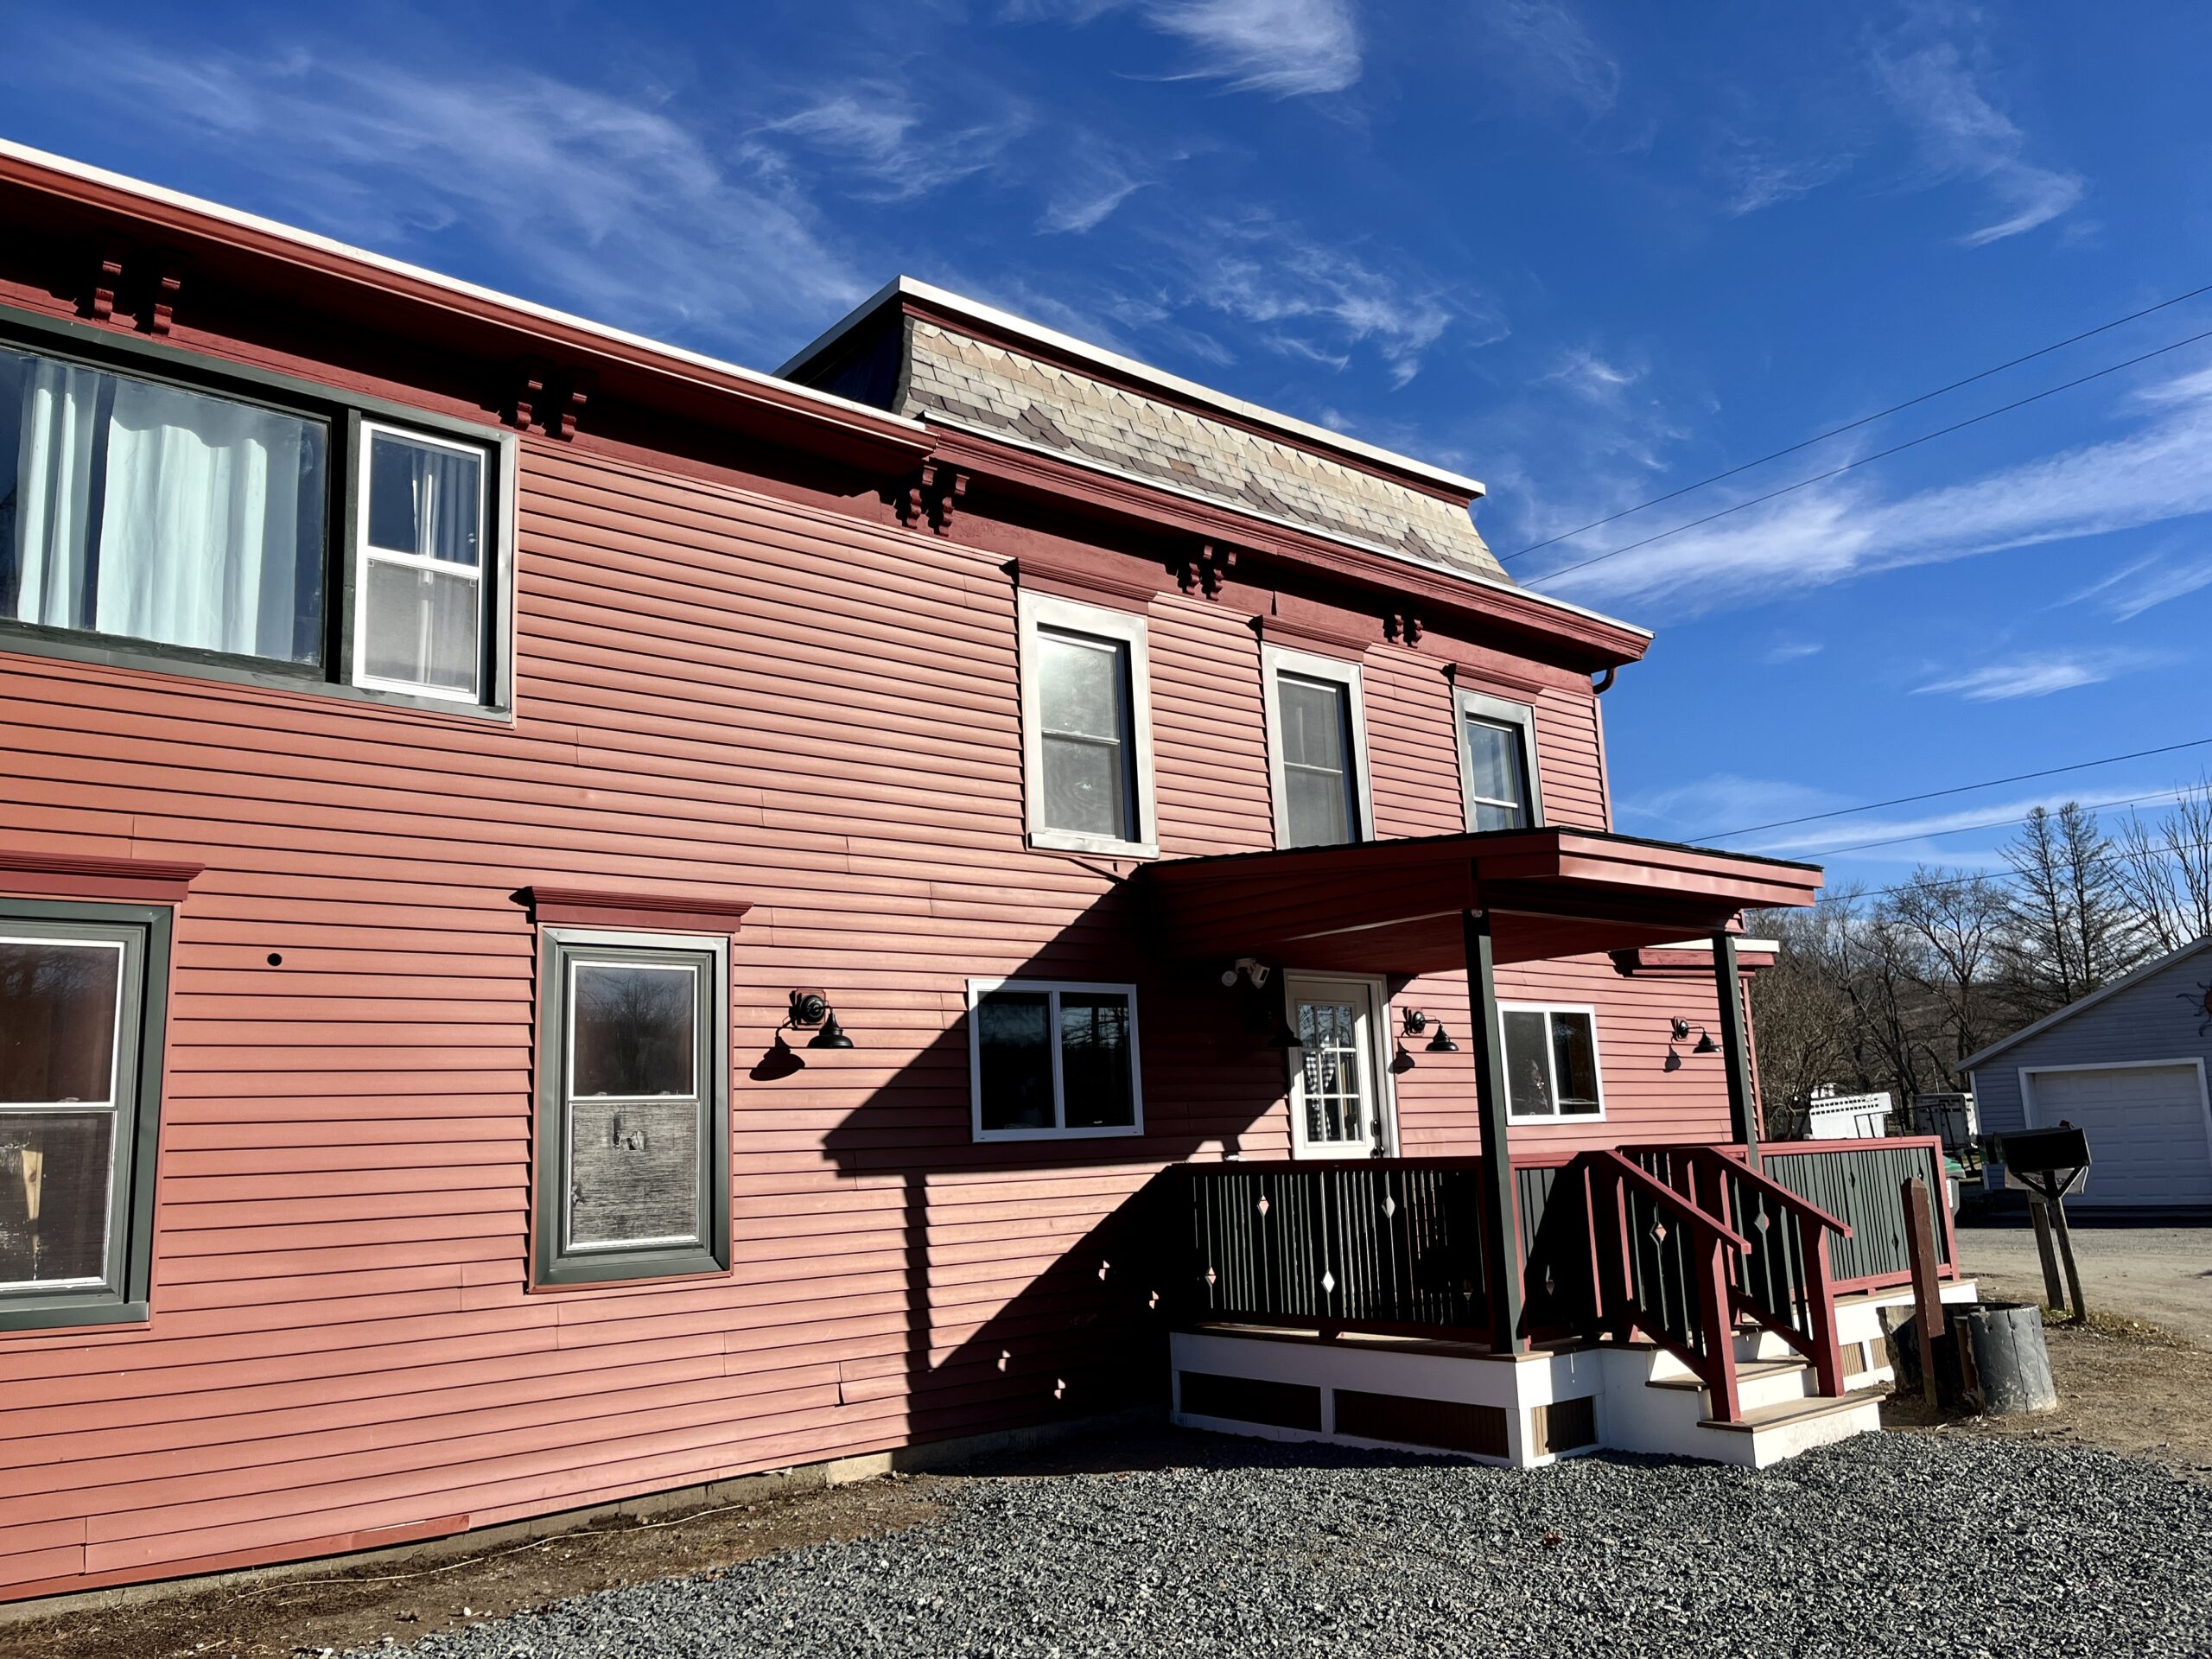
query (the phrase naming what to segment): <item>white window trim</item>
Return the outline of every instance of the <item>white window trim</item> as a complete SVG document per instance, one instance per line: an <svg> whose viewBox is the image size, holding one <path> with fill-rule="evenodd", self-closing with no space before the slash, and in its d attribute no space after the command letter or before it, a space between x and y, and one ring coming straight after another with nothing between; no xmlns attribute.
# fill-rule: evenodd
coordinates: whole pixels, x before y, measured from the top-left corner
<svg viewBox="0 0 2212 1659"><path fill-rule="evenodd" d="M1137 989L1135 984L1018 978L970 978L965 985L970 1073L971 1135L976 1142L1086 1140L1141 1137L1144 1128ZM983 1128L980 1027L975 1016L980 997L1001 990L1048 994L1048 1030L1052 1063L1055 1128L989 1129ZM1058 995L1065 992L1119 994L1127 996L1129 1011L1129 1056L1133 1117L1132 1124L1069 1128L1064 1126L1065 1109L1058 1018Z"/></svg>
<svg viewBox="0 0 2212 1659"><path fill-rule="evenodd" d="M1028 843L1033 847L1146 859L1158 857L1153 781L1154 760L1147 623L1141 616L1036 593L1022 592L1017 595L1024 785ZM1042 823L1044 770L1038 631L1041 626L1121 642L1127 646L1129 669L1136 839L1125 839L1052 828Z"/></svg>
<svg viewBox="0 0 2212 1659"><path fill-rule="evenodd" d="M1476 793L1465 728L1470 718L1519 728L1524 772L1529 794L1529 828L1541 828L1545 822L1534 706L1512 702L1464 689L1454 692L1454 741L1462 786L1463 823L1470 832L1475 829Z"/></svg>
<svg viewBox="0 0 2212 1659"><path fill-rule="evenodd" d="M1558 1091L1555 1069L1550 1077L1555 1109L1550 1114L1522 1114L1513 1111L1510 1078L1503 1084L1508 1122L1511 1124L1569 1125L1606 1122L1608 1113L1599 1019L1595 1005L1554 1002L1499 1002L1497 1037L1501 1058L1506 1055L1504 1015L1513 1012L1582 1014L1589 1019L1592 1053L1598 1092L1598 1111L1591 1114L1568 1114L1557 1110ZM1548 1069L1554 1064L1548 1033L1546 1052Z"/></svg>
<svg viewBox="0 0 2212 1659"><path fill-rule="evenodd" d="M1270 784L1276 847L1290 847L1279 683L1282 672L1347 688L1351 747L1346 760L1352 771L1351 844L1375 839L1363 695L1360 666L1356 663L1262 643L1261 650Z"/></svg>
<svg viewBox="0 0 2212 1659"><path fill-rule="evenodd" d="M1283 975L1284 1016L1294 1025L1297 989L1303 985L1356 984L1366 988L1370 995L1367 1062L1371 1072L1377 1110L1382 1114L1388 1157L1402 1155L1395 1077L1389 1066L1394 1052L1387 981L1381 977L1354 973L1286 971ZM1287 1091L1294 1160L1342 1160L1375 1155L1371 1147L1354 1153L1344 1143L1310 1142L1306 1135L1303 1084L1305 1071L1302 1049L1293 1049L1288 1055L1289 1084Z"/></svg>
<svg viewBox="0 0 2212 1659"><path fill-rule="evenodd" d="M496 671L490 643L499 621L489 613L503 598L499 574L488 567L496 556L488 524L499 458L491 448L392 423L364 419L358 423L353 463L354 512L349 559L353 588L352 627L353 683L357 688L403 693L435 701L480 707L487 702L486 686ZM476 593L476 644L475 684L465 690L379 677L363 666L366 653L367 569L372 558L386 565L472 579ZM477 522L478 564L474 568L371 545L367 531L371 503L371 459L373 440L380 434L425 447L474 456L480 461Z"/></svg>

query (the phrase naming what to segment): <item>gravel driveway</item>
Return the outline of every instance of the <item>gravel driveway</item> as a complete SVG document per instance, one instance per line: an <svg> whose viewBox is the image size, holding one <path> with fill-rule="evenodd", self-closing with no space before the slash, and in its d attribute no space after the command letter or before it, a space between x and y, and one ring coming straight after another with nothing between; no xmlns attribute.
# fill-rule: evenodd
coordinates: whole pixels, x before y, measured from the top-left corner
<svg viewBox="0 0 2212 1659"><path fill-rule="evenodd" d="M1590 1458L1532 1472L1190 1436L1177 1449L1197 1466L969 1482L937 1522L887 1537L810 1548L705 1576L638 1586L429 1637L411 1651L423 1659L690 1659L690 1656L1222 1655L1926 1655L2212 1654L2212 1490L2133 1460L2046 1444L1897 1433L1859 1437L1762 1472L1642 1459Z"/></svg>
<svg viewBox="0 0 2212 1659"><path fill-rule="evenodd" d="M2212 1348L2212 1227L2146 1227L2108 1224L2069 1217L2076 1260L2088 1303L2094 1313L2134 1317L2161 1325L2204 1347ZM2040 1300L2043 1280L2031 1225L2024 1218L2003 1225L1960 1225L1956 1234L1962 1263L1968 1273L1987 1279L2009 1297Z"/></svg>

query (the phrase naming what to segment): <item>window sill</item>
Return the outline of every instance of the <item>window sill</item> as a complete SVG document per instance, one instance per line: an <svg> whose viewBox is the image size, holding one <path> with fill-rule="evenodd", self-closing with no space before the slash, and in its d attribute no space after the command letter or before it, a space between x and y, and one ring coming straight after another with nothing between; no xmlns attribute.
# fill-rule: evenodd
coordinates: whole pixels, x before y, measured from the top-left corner
<svg viewBox="0 0 2212 1659"><path fill-rule="evenodd" d="M526 1287L530 1293L615 1288L632 1284L664 1285L728 1277L733 1267L702 1250L626 1257L612 1253L603 1256L571 1258L554 1263L539 1263Z"/></svg>
<svg viewBox="0 0 2212 1659"><path fill-rule="evenodd" d="M1103 856L1151 860L1160 857L1156 842L1134 842L1114 838L1048 829L1030 830L1027 839L1032 849L1083 853Z"/></svg>
<svg viewBox="0 0 2212 1659"><path fill-rule="evenodd" d="M1518 1115L1509 1112L1506 1122L1511 1127L1560 1126L1600 1123L1606 1121L1606 1114L1602 1110L1592 1113L1532 1115Z"/></svg>
<svg viewBox="0 0 2212 1659"><path fill-rule="evenodd" d="M976 1144L1052 1141L1083 1141L1114 1139L1137 1139L1143 1135L1141 1124L1084 1128L1042 1128L974 1131L973 1139Z"/></svg>
<svg viewBox="0 0 2212 1659"><path fill-rule="evenodd" d="M150 1307L147 1302L101 1301L73 1305L57 1301L32 1306L0 1306L0 1337L68 1332L84 1332L105 1329L146 1329L150 1327Z"/></svg>
<svg viewBox="0 0 2212 1659"><path fill-rule="evenodd" d="M104 636L79 634L9 621L0 621L0 651L334 700L360 705L408 709L512 725L515 715L512 706L495 706L354 685L230 658L200 655Z"/></svg>

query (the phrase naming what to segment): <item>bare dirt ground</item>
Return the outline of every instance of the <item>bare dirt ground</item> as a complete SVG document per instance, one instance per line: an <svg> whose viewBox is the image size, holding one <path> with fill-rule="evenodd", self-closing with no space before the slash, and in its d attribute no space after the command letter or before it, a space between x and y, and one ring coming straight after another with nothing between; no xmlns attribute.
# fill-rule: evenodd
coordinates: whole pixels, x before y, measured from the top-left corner
<svg viewBox="0 0 2212 1659"><path fill-rule="evenodd" d="M374 1644L388 1637L404 1646L427 1633L613 1586L712 1571L769 1554L894 1532L932 1517L944 1478L894 1476L847 1486L770 1498L732 1509L616 1522L461 1558L379 1567L355 1577L272 1580L31 1621L0 1624L0 1659L285 1659Z"/></svg>
<svg viewBox="0 0 2212 1659"><path fill-rule="evenodd" d="M2076 1221L2072 1229L2075 1256L2091 1313L2145 1320L2164 1327L2203 1348L2212 1349L2212 1227L2145 1227ZM1957 1236L1964 1268L2011 1300L2041 1301L2043 1281L2032 1228L2024 1219L2012 1224L1960 1225Z"/></svg>

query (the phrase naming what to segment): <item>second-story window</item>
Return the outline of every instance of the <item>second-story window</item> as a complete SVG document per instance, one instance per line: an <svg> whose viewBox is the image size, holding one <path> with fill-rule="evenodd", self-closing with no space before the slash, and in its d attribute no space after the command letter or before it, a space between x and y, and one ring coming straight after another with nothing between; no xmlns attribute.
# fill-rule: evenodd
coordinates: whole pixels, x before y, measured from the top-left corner
<svg viewBox="0 0 2212 1659"><path fill-rule="evenodd" d="M1466 828L1477 831L1518 829L1539 826L1543 823L1535 756L1533 711L1528 705L1514 703L1463 690L1456 697L1460 731L1460 753Z"/></svg>
<svg viewBox="0 0 2212 1659"><path fill-rule="evenodd" d="M1284 848L1344 844L1372 836L1366 783L1363 702L1357 665L1271 645L1262 649L1268 724L1269 754L1277 845Z"/></svg>
<svg viewBox="0 0 2212 1659"><path fill-rule="evenodd" d="M168 350L104 340L82 345L98 363L47 351L48 331L23 324L22 339L0 340L0 645L258 682L359 689L369 695L477 707L502 702L504 588L494 530L505 438L429 415L391 419L357 400L285 378L205 364Z"/></svg>
<svg viewBox="0 0 2212 1659"><path fill-rule="evenodd" d="M1146 625L1141 617L1043 595L1025 593L1020 601L1026 782L1030 839L1033 845L1136 856L1154 855Z"/></svg>
<svg viewBox="0 0 2212 1659"><path fill-rule="evenodd" d="M483 451L377 424L363 425L363 473L355 683L474 701L478 696L483 656L483 536L486 467Z"/></svg>

